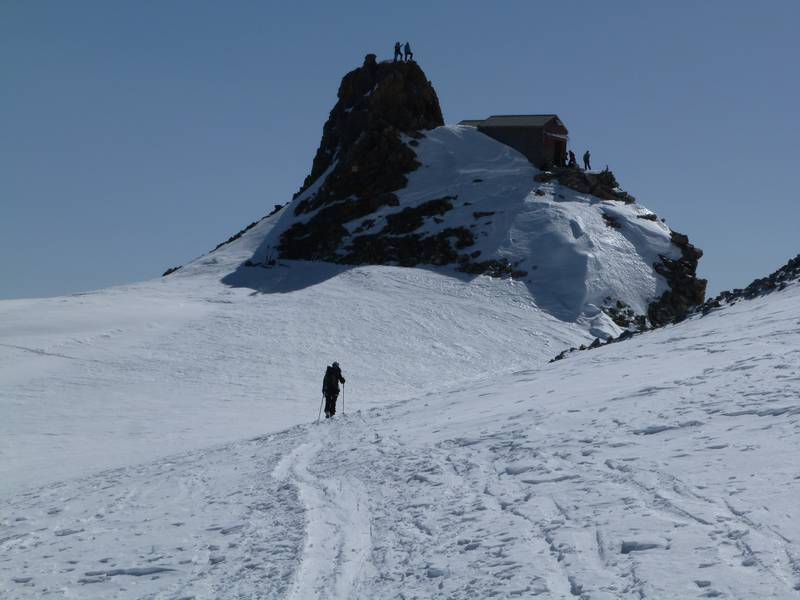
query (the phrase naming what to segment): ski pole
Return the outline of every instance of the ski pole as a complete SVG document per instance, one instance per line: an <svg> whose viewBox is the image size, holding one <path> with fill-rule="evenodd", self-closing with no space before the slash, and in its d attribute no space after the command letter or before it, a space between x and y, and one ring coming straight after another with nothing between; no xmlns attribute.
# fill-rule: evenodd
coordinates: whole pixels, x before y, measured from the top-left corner
<svg viewBox="0 0 800 600"><path fill-rule="evenodd" d="M344 416L345 412L345 385L343 382L342 387L342 413Z"/></svg>
<svg viewBox="0 0 800 600"><path fill-rule="evenodd" d="M319 412L318 417L317 424L319 423L321 418L322 408L324 401L324 394L323 392L322 397Z"/></svg>

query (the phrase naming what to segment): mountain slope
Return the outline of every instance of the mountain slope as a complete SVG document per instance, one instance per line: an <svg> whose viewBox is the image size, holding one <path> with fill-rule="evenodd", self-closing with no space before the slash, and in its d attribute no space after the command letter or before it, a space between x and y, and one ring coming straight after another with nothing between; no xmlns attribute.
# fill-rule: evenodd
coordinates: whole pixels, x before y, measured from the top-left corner
<svg viewBox="0 0 800 600"><path fill-rule="evenodd" d="M348 377L347 393L363 407L400 399L456 381L471 380L545 361L562 348L590 339L582 327L562 322L538 310L522 283L484 278L468 281L429 271L386 267L344 268L340 266L297 262L271 270L262 290L227 287L218 280L238 265L253 240L243 237L238 247L215 253L164 279L63 298L0 302L0 494L54 480L284 428L316 418L324 365L338 359Z"/></svg>
<svg viewBox="0 0 800 600"><path fill-rule="evenodd" d="M661 259L680 261L683 250L673 242L674 233L650 211L640 205L600 199L554 182L534 182L537 170L520 154L469 127L453 126L428 131L415 148L422 167L409 174L407 186L395 192L397 205L378 208L366 218L345 222L352 244L337 249L341 262L364 262L428 266L453 275L485 272L525 282L537 306L564 321L589 323L594 336L607 337L620 331L602 310L622 302L636 314L647 315L649 306L671 288L659 268ZM274 216L261 222L231 246L253 248L255 240L261 239L248 263L223 280L229 285L258 287L270 279L269 271L257 267L277 255L284 234L306 218L295 215L292 207L313 197L321 184L320 180ZM454 247L467 242L460 254Z"/></svg>
<svg viewBox="0 0 800 600"><path fill-rule="evenodd" d="M276 259L318 261L347 265L393 265L437 269L441 272L508 277L525 282L538 306L563 321L587 323L599 338L619 334L620 328L658 326L681 319L704 300L705 281L695 275L702 252L620 188L612 172L591 173L568 167L540 173L517 151L467 126L445 127L435 90L417 63L377 62L374 55L367 55L363 66L344 75L310 172L298 194L277 213L246 229L247 244L260 237L260 243L237 271L222 281L231 285L259 289L270 276L251 269L272 265ZM218 251L243 244L236 235Z"/></svg>
<svg viewBox="0 0 800 600"><path fill-rule="evenodd" d="M562 361L447 387L366 409L362 395L347 395L347 415L319 425L301 425L279 433L49 486L5 499L1 505L0 588L6 598L78 596L82 598L392 598L397 596L434 598L519 597L570 598L795 598L800 585L800 531L794 512L800 479L796 463L800 422L800 330L797 326L800 286L783 290Z"/></svg>
<svg viewBox="0 0 800 600"><path fill-rule="evenodd" d="M580 506L573 495L596 486L600 504L622 499L604 487L604 479L576 458L578 430L596 426L611 440L626 410L647 421L640 376L631 376L615 409L587 423L576 417L587 405L603 414L616 378L630 377L622 358L609 349L607 372L589 358L566 366L543 366L561 349L636 328L679 320L703 298L704 282L694 275L701 252L609 182L599 197L577 179L614 180L611 173L539 172L515 151L467 127L444 127L435 92L418 66L377 63L368 57L364 66L346 75L307 181L290 203L189 264L159 280L62 298L0 302L0 588L7 597L215 598L220 597L393 597L400 588L421 596L472 597L497 589L507 594L578 594L592 586L610 595L639 590L636 571L577 555L571 568L548 523L560 519L546 503L521 516L509 508L550 483ZM348 380L343 399L349 415L315 428L323 368L337 359ZM603 532L629 554L667 544L622 537L621 513L609 507ZM676 376L652 363L657 351L644 344L640 363L653 381ZM644 498L636 513L641 521L661 500ZM613 439L597 455L622 460ZM543 559L535 568L521 559L532 550ZM646 423L633 440L652 432ZM622 481L625 491L640 483Z"/></svg>

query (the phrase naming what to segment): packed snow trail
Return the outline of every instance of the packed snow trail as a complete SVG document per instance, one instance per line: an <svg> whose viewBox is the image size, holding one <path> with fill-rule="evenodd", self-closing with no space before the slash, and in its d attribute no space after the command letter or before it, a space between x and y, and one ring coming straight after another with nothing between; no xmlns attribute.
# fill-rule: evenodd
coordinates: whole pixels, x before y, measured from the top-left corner
<svg viewBox="0 0 800 600"><path fill-rule="evenodd" d="M312 463L323 459L319 454L341 446L341 429L326 422L323 427L311 432L308 436L317 439L300 445L282 459L271 475L280 481L290 481L299 491L300 498L306 509L306 543L289 597L295 599L335 597L340 598L354 597L356 590L355 586L370 552L370 520L368 512L368 501L363 484L357 479L349 476L327 479L312 474Z"/></svg>
<svg viewBox="0 0 800 600"><path fill-rule="evenodd" d="M392 403L254 439L51 485L8 498L0 503L0 595L4 598L214 599L219 598L580 598L584 599L797 598L800 593L800 523L797 519L800 437L800 285L787 290L545 366Z"/></svg>

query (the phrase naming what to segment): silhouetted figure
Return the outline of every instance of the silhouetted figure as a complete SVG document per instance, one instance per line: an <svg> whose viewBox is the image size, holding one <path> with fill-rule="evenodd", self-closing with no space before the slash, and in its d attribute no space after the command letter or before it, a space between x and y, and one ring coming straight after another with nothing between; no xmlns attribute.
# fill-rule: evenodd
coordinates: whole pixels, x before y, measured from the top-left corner
<svg viewBox="0 0 800 600"><path fill-rule="evenodd" d="M394 48L394 58L393 62L397 63L398 59L402 61L403 57L402 58L401 45L399 41L395 43Z"/></svg>
<svg viewBox="0 0 800 600"><path fill-rule="evenodd" d="M341 372L338 362L334 362L332 365L327 367L324 378L322 391L325 398L325 414L326 418L332 417L336 411L336 404L340 390L339 383L345 384L345 380Z"/></svg>
<svg viewBox="0 0 800 600"><path fill-rule="evenodd" d="M591 156L589 150L588 150L584 153L583 157L584 169L587 171L591 170L590 161Z"/></svg>
<svg viewBox="0 0 800 600"><path fill-rule="evenodd" d="M409 42L406 42L404 46L404 60L407 62L413 60L413 55Z"/></svg>
<svg viewBox="0 0 800 600"><path fill-rule="evenodd" d="M576 157L573 151L569 150L568 153L568 167L572 168L576 168L577 164Z"/></svg>

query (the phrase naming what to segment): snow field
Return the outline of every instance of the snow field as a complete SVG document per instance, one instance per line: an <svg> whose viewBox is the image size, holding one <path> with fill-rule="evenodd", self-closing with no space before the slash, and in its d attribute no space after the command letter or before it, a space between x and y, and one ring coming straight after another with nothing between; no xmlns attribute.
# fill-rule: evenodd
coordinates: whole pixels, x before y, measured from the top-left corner
<svg viewBox="0 0 800 600"><path fill-rule="evenodd" d="M458 197L445 225L430 221L423 227L465 226L477 232L482 259L509 257L529 274L520 281L465 276L448 269L360 267L284 262L273 268L240 267L245 259L262 260L295 218L290 205L232 242L163 279L62 298L0 302L0 598L216 599L221 598L582 598L586 599L795 598L800 592L800 528L797 523L800 353L797 287L551 364L545 362L564 349L619 330L599 309L607 297L624 301L641 313L665 284L651 267L660 254L674 255L666 225L646 219L643 206L606 202L534 180L535 171L516 152L468 128L444 127L427 133L417 149L422 166L398 195L402 207L444 196ZM315 426L324 366L337 359L344 369L347 413Z"/></svg>
<svg viewBox="0 0 800 600"><path fill-rule="evenodd" d="M547 598L795 598L800 587L800 531L795 512L800 476L796 461L800 424L800 333L797 316L798 287L559 362L363 410L334 419L216 448L49 486L8 499L2 507L1 579L5 597L158 598L396 598L542 597ZM148 568L171 569L138 576L115 571Z"/></svg>
<svg viewBox="0 0 800 600"><path fill-rule="evenodd" d="M297 263L271 271L255 269L273 289L230 288L219 284L219 272L214 270L72 297L0 303L0 495L34 485L274 431L316 418L324 366L338 359L349 382L347 391L362 407L411 396L427 390L546 360L565 347L585 342L589 337L579 325L563 323L537 310L523 284L481 278L471 281L429 271L384 267L347 268ZM225 273L229 265L216 265Z"/></svg>

